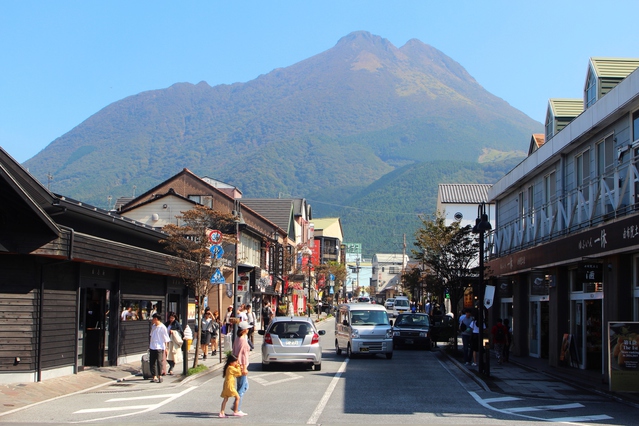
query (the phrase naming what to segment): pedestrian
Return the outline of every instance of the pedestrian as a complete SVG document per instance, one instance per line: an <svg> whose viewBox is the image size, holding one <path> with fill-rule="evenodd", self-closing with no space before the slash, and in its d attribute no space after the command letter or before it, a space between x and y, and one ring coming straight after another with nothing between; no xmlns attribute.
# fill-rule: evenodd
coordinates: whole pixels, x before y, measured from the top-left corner
<svg viewBox="0 0 639 426"><path fill-rule="evenodd" d="M163 381L161 373L162 373L162 364L167 346L167 344L170 340L167 328L161 321L160 315L156 313L152 318L152 325L150 334L149 357L151 372L153 376L152 382L157 382L161 383Z"/></svg>
<svg viewBox="0 0 639 426"><path fill-rule="evenodd" d="M246 306L245 304L241 304L238 308L237 317L240 318L240 322L244 321L248 322L248 318L246 310Z"/></svg>
<svg viewBox="0 0 639 426"><path fill-rule="evenodd" d="M512 343L512 329L509 324L509 320L504 318L503 323L507 330L507 341L503 348L502 357L503 355L503 362L508 363L509 359L510 347Z"/></svg>
<svg viewBox="0 0 639 426"><path fill-rule="evenodd" d="M218 343L220 328L220 318L219 311L213 311L213 332L211 338L211 342L212 354L214 357L217 353Z"/></svg>
<svg viewBox="0 0 639 426"><path fill-rule="evenodd" d="M430 300L427 300L424 309L425 313L430 316L431 314L431 310L432 306Z"/></svg>
<svg viewBox="0 0 639 426"><path fill-rule="evenodd" d="M179 335L180 339L183 339L183 330L181 324L179 323L177 314L174 312L169 312L169 318L165 325L171 338L171 343L168 351L167 352L167 362L169 366L168 374L171 375L176 362L182 361L181 353L177 356L176 352L180 352L176 350L177 340L173 338L172 332L175 331L177 335ZM181 349L181 343L180 346Z"/></svg>
<svg viewBox="0 0 639 426"><path fill-rule="evenodd" d="M207 359L208 351L209 344L210 344L213 332L213 317L210 311L204 313L201 323L202 336L201 337L202 340L200 346L201 350L203 354L203 359L205 360Z"/></svg>
<svg viewBox="0 0 639 426"><path fill-rule="evenodd" d="M507 342L507 336L508 332L507 328L503 324L501 318L498 318L496 324L492 327L491 332L493 340L493 344L496 355L498 362L498 364L502 364L502 354L505 346Z"/></svg>
<svg viewBox="0 0 639 426"><path fill-rule="evenodd" d="M252 307L249 303L246 307L246 309L247 321L251 327L249 330L248 335L248 339L251 344L254 345L254 339L255 325L257 321L255 314L252 309Z"/></svg>
<svg viewBox="0 0 639 426"><path fill-rule="evenodd" d="M472 329L471 343L473 352L473 359L472 366L477 366L478 356L480 346L483 342L479 342L479 325L477 320L474 317L470 326ZM485 323L483 328L486 328Z"/></svg>
<svg viewBox="0 0 639 426"><path fill-rule="evenodd" d="M133 311L133 307L129 305L124 309L123 310L121 314L121 320L123 321L127 321L137 319L136 315Z"/></svg>
<svg viewBox="0 0 639 426"><path fill-rule="evenodd" d="M273 315L273 311L271 307L270 306L269 302L265 302L262 312L263 328L263 330L266 330L272 319Z"/></svg>
<svg viewBox="0 0 639 426"><path fill-rule="evenodd" d="M244 393L245 394L249 387L247 375L248 375L248 367L250 362L249 358L250 354L250 347L247 336L250 325L244 321L238 324L237 338L233 344L233 355L236 356L241 367L242 375L237 378L237 389L239 396L238 414L247 415L241 411Z"/></svg>
<svg viewBox="0 0 639 426"><path fill-rule="evenodd" d="M233 305L229 305L225 314L224 324L224 328L223 332L224 334L229 333L232 328L232 324L230 322L230 318L234 316L233 309Z"/></svg>
<svg viewBox="0 0 639 426"><path fill-rule="evenodd" d="M462 339L463 347L463 356L465 365L470 365L472 356L471 340L472 338L473 330L470 326L473 320L472 312L471 309L465 309L464 314L460 316L459 321L459 328Z"/></svg>
<svg viewBox="0 0 639 426"><path fill-rule="evenodd" d="M236 379L241 376L241 368L238 363L238 359L233 355L227 355L222 377L224 378L223 390L220 396L223 398L219 415L220 418L226 418L225 410L226 404L230 397L234 397L235 399L233 406L234 416L243 416L244 414L238 411L239 401L239 395L236 388Z"/></svg>

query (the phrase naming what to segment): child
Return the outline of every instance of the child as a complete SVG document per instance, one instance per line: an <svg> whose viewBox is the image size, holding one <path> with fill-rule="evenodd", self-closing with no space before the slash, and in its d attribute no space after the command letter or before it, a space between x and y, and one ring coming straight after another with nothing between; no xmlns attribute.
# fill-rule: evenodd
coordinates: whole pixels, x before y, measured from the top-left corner
<svg viewBox="0 0 639 426"><path fill-rule="evenodd" d="M227 417L225 414L226 403L230 397L234 397L235 399L233 406L234 416L243 416L243 413L238 412L239 395L236 389L236 378L242 375L241 367L238 363L238 358L231 354L227 356L225 365L223 371L224 383L221 395L223 399L219 416L221 418Z"/></svg>

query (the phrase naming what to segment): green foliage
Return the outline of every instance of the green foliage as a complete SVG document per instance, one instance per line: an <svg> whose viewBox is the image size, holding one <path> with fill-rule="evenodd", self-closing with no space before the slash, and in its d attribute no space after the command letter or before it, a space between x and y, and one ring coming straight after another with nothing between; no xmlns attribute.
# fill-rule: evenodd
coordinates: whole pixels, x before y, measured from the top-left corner
<svg viewBox="0 0 639 426"><path fill-rule="evenodd" d="M199 364L195 367L189 368L187 371L187 376L190 376L194 374L197 374L204 371L208 370L208 367L205 365L203 364Z"/></svg>

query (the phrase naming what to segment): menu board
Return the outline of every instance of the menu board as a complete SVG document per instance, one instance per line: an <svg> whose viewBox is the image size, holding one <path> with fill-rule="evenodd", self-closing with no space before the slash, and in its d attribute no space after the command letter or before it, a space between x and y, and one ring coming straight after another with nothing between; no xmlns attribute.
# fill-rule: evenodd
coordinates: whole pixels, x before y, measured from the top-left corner
<svg viewBox="0 0 639 426"><path fill-rule="evenodd" d="M610 375L609 388L612 391L625 392L639 392L639 322L608 322L609 334L609 371Z"/></svg>

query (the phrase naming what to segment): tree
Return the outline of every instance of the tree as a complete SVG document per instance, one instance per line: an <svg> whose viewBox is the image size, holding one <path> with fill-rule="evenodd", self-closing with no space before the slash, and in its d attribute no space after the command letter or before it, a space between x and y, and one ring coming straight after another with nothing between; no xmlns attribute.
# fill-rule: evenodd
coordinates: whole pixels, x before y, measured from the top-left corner
<svg viewBox="0 0 639 426"><path fill-rule="evenodd" d="M415 258L421 260L427 268L425 280L425 286L427 290L435 294L442 295L447 292L450 296L451 306L456 309L469 282L477 279L477 274L473 272L471 268L478 258L479 245L470 225L461 228L459 222L454 222L446 227L444 218L440 213L433 216L422 218L422 225L416 233L415 245L419 250L412 250ZM455 320L454 325L456 333L457 324Z"/></svg>
<svg viewBox="0 0 639 426"><path fill-rule="evenodd" d="M215 269L211 264L210 242L208 236L211 230L220 230L223 234L226 241L235 241L234 217L230 214L222 213L201 205L196 205L194 209L185 212L181 212L181 216L175 216L184 224L180 226L173 224L166 225L163 230L168 236L161 241L174 256L168 262L169 267L183 282L188 288L192 289L198 302L198 309L196 313L196 324L201 324L201 313L204 298L212 289L211 278ZM195 348L195 356L193 362L193 367L197 367L200 347L199 343ZM197 342L201 342L202 329L198 326Z"/></svg>
<svg viewBox="0 0 639 426"><path fill-rule="evenodd" d="M318 292L325 290L328 285L328 278L331 274L335 277L334 281L333 298L338 298L342 294L342 290L347 274L345 265L338 263L340 262L330 261L328 263L322 264L315 267L315 273L316 277L324 276L324 287L320 288L318 287Z"/></svg>

